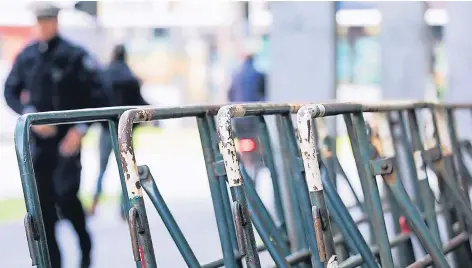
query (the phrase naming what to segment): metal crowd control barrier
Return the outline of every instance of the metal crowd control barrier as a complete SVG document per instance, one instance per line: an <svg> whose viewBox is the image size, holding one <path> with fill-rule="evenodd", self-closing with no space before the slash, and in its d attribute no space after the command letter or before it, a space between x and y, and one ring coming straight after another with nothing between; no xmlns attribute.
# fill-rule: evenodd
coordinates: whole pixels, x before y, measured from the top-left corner
<svg viewBox="0 0 472 268"><path fill-rule="evenodd" d="M454 121L454 109L471 109L472 105L442 105L427 103L401 103L369 105L350 103L339 103L308 105L247 104L222 106L193 106L169 108L118 108L33 114L20 117L15 135L15 140L28 215L24 218L33 264L50 268L44 230L29 149L29 128L31 124L51 124L87 121L110 120L110 128L116 132L116 119L121 114L118 129L118 144L115 134L113 139L123 190L129 197L129 224L134 258L138 267L157 267L143 196L142 188L149 197L189 267L242 267L243 260L247 267L261 267L258 252L268 250L277 267L380 267L393 267L392 247L400 247L400 267L426 267L433 264L437 267L450 267L444 255L455 250L454 259L458 267L466 267L470 261L469 229L472 222L472 212L468 195L463 191L469 188L470 176L461 153L469 151L466 140L459 142ZM147 166L137 166L132 145L132 124L140 122L181 117L196 117L204 156L223 257L211 263L201 265L180 230L164 200ZM275 199L276 219L266 209L244 167L239 162L231 124L232 117L257 116L261 124L260 138L264 149L264 160L271 173ZM364 196L363 201L358 198L338 160L332 153L331 139L323 129L323 117L343 115L346 125ZM289 194L283 198L278 185L279 181L270 145L270 138L264 117L272 114L277 120ZM436 199L430 188L425 170L426 165L434 171L441 186L441 209L448 224L448 241L441 241L437 219ZM365 214L355 222L336 189L336 174L346 179L356 199L356 204ZM407 178L400 176L397 152L399 143L407 149ZM411 240L414 235L419 239L426 253L423 258L415 258ZM391 213L394 220L395 238L389 240L384 217L386 213ZM356 225L365 222L369 224L372 241L368 244ZM424 111L430 114L429 118L421 122L432 130L421 133L417 114ZM382 201L375 176L381 176L387 189L387 198ZM407 179L413 181L416 196L410 198L402 184ZM256 247L253 225L264 242L264 246ZM373 113L375 120L368 126L362 113ZM406 232L399 227L403 217L413 232ZM295 219L294 230L287 229L287 215ZM290 199L290 214L284 211L283 200ZM297 130L293 129L292 114L297 114ZM297 236L293 241L287 235L291 231ZM398 131L400 140L393 143Z"/></svg>
<svg viewBox="0 0 472 268"><path fill-rule="evenodd" d="M290 159L295 160L291 164L290 176L294 176L296 180L290 180L291 197L295 198L292 213L302 220L296 231L298 243L295 247L295 252L290 252L282 217L282 224L276 225L255 190L253 183L243 167L239 170L241 176L235 179L233 172L237 169L224 169L224 162L228 163L224 155L230 153L234 161L237 153L233 139L232 147L227 148L224 138L219 144L215 128L214 116L219 109L219 119L226 109L215 106L186 107L163 109L132 110L125 112L120 120L119 133L121 157L131 203L130 222L134 253L136 260L145 263L147 267L154 267L156 262L147 222L141 188L148 194L183 256L189 267L201 267L199 263L159 193L158 189L147 168L143 166L138 167L135 163L130 131L133 123L151 120L184 117L197 117L203 151L206 163L211 192L224 259L202 266L206 267L217 267L223 265L230 267L240 266L243 256L248 267L260 267L258 252L264 248L256 248L252 225L253 223L277 267L288 267L302 261L306 266L314 262L317 268L322 266L324 255L318 252L316 231L321 229L313 229L310 205L310 198L303 179L303 173L297 168L300 164L296 157L298 150L295 134L292 129L291 114L297 112L300 105L285 105L251 104L258 108L248 111L245 115L258 117L261 124L261 140L266 152L263 157L271 172L278 216L283 215L278 189L277 173L270 148L269 134L263 115L276 115L282 124L281 139L286 141L284 151L290 152ZM342 210L337 215L344 235L357 238L358 244L350 243L351 249L361 254L366 263L374 265L375 261L347 209ZM320 211L319 216L315 218L321 227L327 219L326 210ZM230 186L233 203L230 204L226 187L226 180ZM333 187L335 198L333 202L342 202ZM219 121L217 125L221 137L223 124ZM227 119L231 122L232 110L227 110ZM225 130L230 131L231 123ZM232 163L239 167L240 163ZM334 244L329 249L333 250ZM311 256L312 262L308 260Z"/></svg>
<svg viewBox="0 0 472 268"><path fill-rule="evenodd" d="M365 105L350 109L350 114L344 114L346 124L351 140L352 149L358 166L358 171L363 187L364 196L367 197L366 206L374 226L376 242L379 246L382 267L393 267L393 261L383 216L382 208L375 179L376 174L382 176L392 195L394 204L389 204L400 207L400 213L404 215L429 255L426 259L420 260L411 264L411 256L406 256L411 267L423 267L430 265L432 261L439 267L449 267L447 262L439 247L441 244L434 213L434 200L430 199L431 195L425 171L421 161L422 157L420 149L415 147L415 158L412 164L416 166L417 175L414 179L422 181L423 194L421 196L428 205L425 212L427 220L431 229L431 234L422 220L421 214L409 198L400 180L397 176L397 166L390 127L391 121L386 117L391 113L398 113L402 110L406 110L409 115L414 117L417 109L425 109L435 114L432 118L433 134L435 148L446 148L446 153L448 147L440 144L448 142L447 129L441 112L444 112L444 106L422 103L402 104ZM303 107L298 114L298 122L301 148L304 159L305 168L311 170L307 174L307 181L313 192L320 192L323 188L320 175L319 167L316 163L316 147L313 141L313 135L309 125L313 117L331 115L335 114L335 109L347 109L348 105L336 104L329 105L314 105ZM455 205L465 222L472 214L467 195L462 191L454 177L454 169L451 164L437 172L444 175L439 179L446 183L446 188L452 192L447 198L453 199ZM377 123L384 124L383 133L375 133L380 136L380 143L369 144L369 138L366 132L366 126L361 112L374 112L383 114ZM470 246L464 242L468 242L468 235L464 226L461 232L444 245L444 251L447 252L463 244L466 252L470 252ZM400 125L403 133L405 128L400 114ZM412 139L414 140L418 138L413 128ZM458 262L460 268L468 262ZM458 107L450 105L449 110ZM373 145L370 153L368 145ZM454 125L450 124L450 133ZM400 135L406 138L406 132ZM372 157L372 152L376 153L376 157ZM414 253L410 248L410 254ZM409 121L414 124L414 120ZM414 146L418 146L416 141Z"/></svg>
<svg viewBox="0 0 472 268"><path fill-rule="evenodd" d="M151 109L140 109L127 111L122 115L119 125L119 135L122 163L131 205L130 216L130 224L133 243L133 248L136 260L145 263L146 267L156 267L156 260L150 235L148 228L143 199L142 187L151 199L189 267L241 267L243 258L248 267L260 267L258 252L267 248L278 267L289 267L294 264L301 263L310 264L310 254L305 239L295 252L290 252L285 229L283 208L281 202L273 155L270 151L270 143L268 131L263 115L283 114L287 116L295 108L287 105L275 105L273 109L267 109L258 114L261 125L261 138L264 148L270 152L264 153L264 159L272 174L279 225L274 221L257 194L252 182L244 171L245 175L240 177L237 183L231 179L231 172L225 171L223 160L220 150L224 150L223 143L218 143L214 118L221 106L203 106ZM207 171L212 198L223 255L223 259L204 265L200 264L193 253L159 193L156 185L153 181L147 168L143 166L138 167L135 162L130 131L133 123L152 120L175 118L196 117L198 125ZM252 224L253 224L264 242L265 248L256 248ZM311 233L310 237L312 245L317 245L314 230L310 227ZM226 180L230 187L233 203L230 202L226 186Z"/></svg>
<svg viewBox="0 0 472 268"><path fill-rule="evenodd" d="M423 267L432 261L439 267L449 267L441 248L440 242L434 239L425 223L421 214L409 197L397 175L395 163L395 155L390 131L388 127L382 138L382 147L376 148L371 143L366 131L367 127L362 116L362 112L380 112L384 113L405 110L413 112L417 109L427 109L435 112L433 118L434 136L438 145L440 141L440 132L444 132L445 126L438 126L438 122L443 122L441 117L436 113L442 106L424 103L397 104L378 105L334 104L307 106L298 112L298 127L300 147L304 161L304 167L307 172L306 178L311 198L317 242L320 255L319 261L325 262L328 266L336 262L336 256L333 245L333 241L324 202L323 183L328 184L329 180L322 181L315 150L316 144L313 129L313 117L343 114L345 119L363 188L367 210L373 226L374 233L381 261L382 267L393 267L393 260L383 214L382 205L375 179L376 176L382 176L391 193L393 202L398 206L422 244L429 254L427 258L413 263L411 267ZM231 175L229 179L242 184L242 179L234 144L231 136L230 119L234 117L257 114L264 110L263 105L236 105L222 108L219 113L219 129L226 169ZM448 196L453 200L460 210L462 217L467 218L472 215L469 206L464 204L468 199L451 177L454 171L450 165L451 171L443 171L449 178L447 187L453 194ZM466 233L461 233L443 246L446 252L468 241ZM340 264L344 267L351 267L353 261ZM408 236L401 235L403 242L410 242ZM373 156L374 151L383 159L376 160ZM388 126L389 122L385 116L383 123ZM410 245L410 253L408 257L412 258L413 250ZM320 223L324 223L324 227L320 229ZM239 187L242 185L236 184L232 187ZM412 263L410 258L407 264Z"/></svg>
<svg viewBox="0 0 472 268"><path fill-rule="evenodd" d="M118 162L119 169L121 169L119 162L119 153L117 136L118 120L121 114L125 111L137 107L118 107L116 108L88 109L80 110L26 114L20 117L17 122L15 132L15 146L22 185L26 207L26 215L24 220L25 228L32 265L36 265L41 268L47 268L51 267L44 226L37 187L30 150L31 125L52 124L69 124L81 122L89 122L108 121L110 131L112 139L112 143L116 159ZM122 184L123 195L127 196L125 184ZM122 177L120 181L125 181ZM120 175L124 174L120 171Z"/></svg>

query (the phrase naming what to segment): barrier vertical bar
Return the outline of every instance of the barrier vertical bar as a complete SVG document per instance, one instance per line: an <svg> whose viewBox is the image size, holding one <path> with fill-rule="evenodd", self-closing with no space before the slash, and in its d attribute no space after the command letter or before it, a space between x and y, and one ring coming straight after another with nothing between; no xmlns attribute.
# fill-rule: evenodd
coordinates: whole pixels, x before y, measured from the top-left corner
<svg viewBox="0 0 472 268"><path fill-rule="evenodd" d="M282 226L285 226L285 217L281 196L281 191L279 185L279 177L276 170L274 158L268 128L264 117L260 116L259 118L261 130L260 135L261 144L264 151L264 159L265 163L270 171L271 176L274 195L274 200L276 211L276 215ZM285 228L284 230L285 234L286 232Z"/></svg>
<svg viewBox="0 0 472 268"><path fill-rule="evenodd" d="M318 247L318 239L313 226L314 222L313 222L310 198L307 185L304 179L303 171L300 170L301 164L299 160L300 153L294 133L291 115L282 115L282 120L283 130L285 134L285 138L287 139L288 150L290 153L293 181L293 186L295 189L295 195L298 201L299 209L301 213L302 225L302 230L304 230L306 241L304 239L305 247L310 247L312 254L312 266L317 268L323 266Z"/></svg>
<svg viewBox="0 0 472 268"><path fill-rule="evenodd" d="M240 250L246 253L246 265L250 268L260 268L261 266L259 256L256 247L254 233L248 211L246 196L243 186L243 181L239 166L239 162L233 137L231 127L231 120L234 115L242 116L245 112L244 108L237 106L224 106L218 111L217 120L217 128L220 139L220 150L224 160L230 188L232 188L233 196L233 215L235 215L239 218L237 223L235 223L237 229L241 228L239 233L241 236L238 243Z"/></svg>
<svg viewBox="0 0 472 268"><path fill-rule="evenodd" d="M120 157L120 161L124 175L130 204L129 219L130 232L135 260L139 259L142 267L151 268L157 268L150 230L143 197L143 193L139 178L133 146L132 137L132 128L135 116L139 113L135 110L131 110L125 112L120 118L118 130Z"/></svg>
<svg viewBox="0 0 472 268"><path fill-rule="evenodd" d="M205 117L198 117L197 120L198 127L207 173L214 210L221 245L223 253L225 267L236 268L237 264L235 258L233 247L231 240L229 228L226 215L225 216L223 198L220 189L219 177L214 173L213 164L215 161L214 151L211 145L211 136L208 122Z"/></svg>
<svg viewBox="0 0 472 268"><path fill-rule="evenodd" d="M367 210L371 219L372 225L375 232L372 234L375 238L379 247L380 256L382 267L387 268L393 268L393 260L390 248L385 222L383 215L382 205L376 181L370 169L370 148L366 131L364 119L361 113L352 113L344 116L351 142L351 145L361 181L365 186L364 199L367 206Z"/></svg>

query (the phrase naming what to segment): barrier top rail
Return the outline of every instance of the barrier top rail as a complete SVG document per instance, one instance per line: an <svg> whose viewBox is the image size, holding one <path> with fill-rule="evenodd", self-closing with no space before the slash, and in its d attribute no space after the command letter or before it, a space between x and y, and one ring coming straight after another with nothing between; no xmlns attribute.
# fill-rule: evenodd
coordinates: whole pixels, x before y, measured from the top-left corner
<svg viewBox="0 0 472 268"><path fill-rule="evenodd" d="M57 111L47 112L33 113L25 114L19 117L17 121L17 128L23 124L26 128L30 125L51 124L65 124L87 122L91 122L104 121L113 119L117 119L124 111L137 108L141 106L122 106L118 107L94 108L73 110Z"/></svg>
<svg viewBox="0 0 472 268"><path fill-rule="evenodd" d="M141 196L142 192L136 187L136 183L140 184L135 161L134 160L134 151L132 147L131 130L132 124L147 121L166 119L207 115L216 115L219 110L227 106L215 105L207 106L185 106L164 108L162 107L150 107L128 110L124 112L120 118L118 133L120 141L119 147L121 152L120 156L124 164L124 170L127 181L128 190L131 199L134 196ZM298 111L303 106L299 104L277 104L255 103L236 106L247 107L246 115L267 115L294 112Z"/></svg>
<svg viewBox="0 0 472 268"><path fill-rule="evenodd" d="M131 206L140 206L143 195L142 187L136 162L132 141L132 125L139 122L164 119L188 117L196 117L198 120L215 116L221 108L226 106L216 105L211 106L192 106L173 108L153 108L137 109L126 111L120 118L118 128L119 150L119 154L125 179L126 186ZM303 105L255 103L251 103L252 106L258 107L258 111L254 111L251 115L256 116L295 113ZM237 241L246 241L244 245L239 247L246 255L246 262L256 266L249 265L248 267L257 267L258 259L257 253L254 251L255 247L253 235L246 234L247 229L243 233L244 238ZM150 267L155 267L151 240L147 236L142 238L143 248L144 256L143 261ZM242 214L247 212L245 203L239 203ZM225 259L225 266L229 265L232 263L229 259ZM145 213L145 209L141 209L143 214ZM237 195L243 200L242 196ZM204 136L208 134L203 134L199 134ZM288 262L284 259L283 262Z"/></svg>
<svg viewBox="0 0 472 268"><path fill-rule="evenodd" d="M66 124L71 123L103 121L115 118L128 110L139 108L144 111L149 111L152 115L146 120L155 120L176 117L176 111L181 116L195 116L207 113L207 114L216 115L219 109L225 105L211 105L207 106L197 105L192 106L166 107L140 106L127 106L73 110L46 112L25 114L19 117L17 124L17 128L19 125L60 124ZM319 103L329 110L328 115L340 114L344 112L376 112L397 110L419 108L438 107L462 109L472 109L472 104L464 103L441 103L429 102L407 101L382 101L373 103L362 103L352 102L334 103L327 102ZM268 115L272 113L289 112L298 111L301 107L311 103L283 104L255 103L249 104L232 104L232 106L240 106L244 108L246 115L254 115L263 114ZM137 119L136 123L144 120Z"/></svg>
<svg viewBox="0 0 472 268"><path fill-rule="evenodd" d="M219 109L226 105L211 105L205 106L199 105L197 106L162 107L142 107L139 109L130 110L124 113L122 117L129 121L128 123L136 123L155 120L197 116L206 115L217 115ZM258 108L248 112L246 115L268 115L289 112L295 112L304 105L300 104L282 104L256 103L248 104L234 104L234 105L252 107ZM126 124L122 124L120 125L126 126Z"/></svg>
<svg viewBox="0 0 472 268"><path fill-rule="evenodd" d="M451 109L472 109L472 103L443 103L430 101L428 102L424 101L404 100L385 100L387 101L364 102L362 103L365 108L364 112L370 112L367 110L373 110L372 112L399 110L417 108L415 109L428 108L434 108L432 107Z"/></svg>

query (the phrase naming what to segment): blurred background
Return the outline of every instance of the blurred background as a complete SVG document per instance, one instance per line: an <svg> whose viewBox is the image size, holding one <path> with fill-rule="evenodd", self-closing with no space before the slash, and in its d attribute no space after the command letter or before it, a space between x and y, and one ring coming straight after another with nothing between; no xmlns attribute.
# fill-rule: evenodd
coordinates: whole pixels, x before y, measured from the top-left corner
<svg viewBox="0 0 472 268"><path fill-rule="evenodd" d="M165 106L225 103L232 75L242 63L244 52L250 49L255 52L255 67L268 78L267 99L273 102L322 101L335 99L341 101L393 99L419 99L472 102L472 64L472 36L469 29L472 24L472 2L427 1L423 2L385 2L341 1L337 2L207 1L118 1L54 1L64 8L59 17L62 35L87 48L104 66L108 63L112 47L118 43L124 43L129 52L128 64L143 82L142 94L151 104ZM220 255L219 245L198 133L192 120L169 120L162 123L160 128L140 127L135 134L138 163L149 165L163 194L192 246L197 246L196 253L202 263ZM13 132L17 117L0 97L0 156L3 175L0 181L0 267L29 267L30 263L22 221L25 211L13 142ZM94 267L131 267L132 259L127 225L120 220L117 199L119 187L116 163L112 160L106 174L104 189L106 196L96 216L90 218L89 225L95 241ZM27 7L30 1L4 0L0 2L0 80L2 85L18 52L32 40L35 20ZM98 127L93 127L84 139L82 192L84 203L89 202L98 170ZM154 239L162 246L155 245L158 260L165 267L186 267L154 210L150 214ZM64 221L59 227L66 267L74 267L78 257L75 237L68 223ZM341 122L337 127L339 157L350 175L357 176ZM466 130L469 124L459 123ZM207 245L201 248L202 238ZM354 182L359 193L361 187Z"/></svg>

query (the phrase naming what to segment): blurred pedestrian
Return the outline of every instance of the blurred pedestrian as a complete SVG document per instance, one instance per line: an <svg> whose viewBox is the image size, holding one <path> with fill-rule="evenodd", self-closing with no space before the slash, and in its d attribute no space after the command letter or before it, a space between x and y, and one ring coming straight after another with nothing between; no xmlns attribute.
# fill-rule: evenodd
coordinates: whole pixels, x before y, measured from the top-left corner
<svg viewBox="0 0 472 268"><path fill-rule="evenodd" d="M39 112L101 107L106 106L108 101L102 82L99 78L96 61L82 48L62 38L58 31L58 20L59 8L49 2L37 2L34 8L36 19L37 40L22 50L16 58L14 63L5 83L4 96L9 107L19 114ZM55 234L55 224L58 219L56 205L64 218L70 221L78 236L81 252L81 268L89 267L91 263L91 255L92 243L87 229L84 210L78 196L80 184L81 167L80 158L81 140L88 128L89 124L77 124L73 125L38 125L32 126L32 151L33 164L50 257L51 267L56 268L61 267L61 257Z"/></svg>
<svg viewBox="0 0 472 268"><path fill-rule="evenodd" d="M231 102L256 102L265 100L266 96L266 90L265 75L257 70L254 65L254 54L250 53L245 54L243 63L233 76L231 86L228 92L228 100Z"/></svg>
<svg viewBox="0 0 472 268"><path fill-rule="evenodd" d="M228 92L228 101L237 103L258 102L264 101L266 97L266 88L265 75L256 69L254 63L254 55L253 49L246 48L243 63L233 76L230 88ZM248 172L255 179L257 173L263 165L260 144L257 142L259 134L259 121L254 117L248 117L246 118L235 118L233 126L238 142L238 148L241 160Z"/></svg>
<svg viewBox="0 0 472 268"><path fill-rule="evenodd" d="M250 102L255 102L264 101L266 97L265 75L257 70L254 65L254 57L251 52L247 52L244 56L244 60L239 69L237 69L232 78L231 86L228 92L228 101L237 103ZM235 121L235 130L241 134L251 132L255 129L256 120L249 118L240 118Z"/></svg>
<svg viewBox="0 0 472 268"><path fill-rule="evenodd" d="M117 106L132 106L149 105L148 101L145 101L141 94L141 85L139 80L130 69L126 62L127 58L127 53L124 45L120 44L113 49L111 62L106 70L104 75L112 91L112 105ZM103 179L112 149L111 135L107 123L103 123L102 126L99 142L100 157L99 174L97 179L96 190L93 198L93 202L89 212L92 215L94 215L97 207L102 190ZM122 195L121 202L121 214L123 219L125 219L124 202L127 202Z"/></svg>

